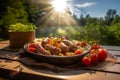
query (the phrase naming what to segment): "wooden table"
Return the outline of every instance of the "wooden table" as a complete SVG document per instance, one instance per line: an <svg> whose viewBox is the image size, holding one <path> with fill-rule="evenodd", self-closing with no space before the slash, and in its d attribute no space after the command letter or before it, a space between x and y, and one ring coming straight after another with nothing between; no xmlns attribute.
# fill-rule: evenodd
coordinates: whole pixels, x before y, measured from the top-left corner
<svg viewBox="0 0 120 80"><path fill-rule="evenodd" d="M116 61L118 61L113 64L109 64L107 68L105 69L109 71L100 70L98 69L99 70L89 69L78 69L67 71L56 73L49 70L41 70L43 69L38 70L32 69L29 67L24 65L17 61L5 59L0 59L0 77L7 79L24 80L120 80L120 47L118 46L101 46L105 48L109 51L109 52L116 56ZM1 56L7 55L5 56L9 55L8 56L10 55L13 56L15 56L13 55L17 53L17 50L9 51L9 41L4 41L0 42L0 56L3 55Z"/></svg>

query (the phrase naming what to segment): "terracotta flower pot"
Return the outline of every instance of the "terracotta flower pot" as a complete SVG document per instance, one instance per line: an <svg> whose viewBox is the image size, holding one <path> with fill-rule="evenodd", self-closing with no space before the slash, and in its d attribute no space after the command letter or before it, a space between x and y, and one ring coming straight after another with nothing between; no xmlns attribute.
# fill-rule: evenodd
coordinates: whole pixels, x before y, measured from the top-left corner
<svg viewBox="0 0 120 80"><path fill-rule="evenodd" d="M9 35L10 48L22 48L26 42L27 43L33 41L35 38L35 31L27 32L14 32L8 31Z"/></svg>

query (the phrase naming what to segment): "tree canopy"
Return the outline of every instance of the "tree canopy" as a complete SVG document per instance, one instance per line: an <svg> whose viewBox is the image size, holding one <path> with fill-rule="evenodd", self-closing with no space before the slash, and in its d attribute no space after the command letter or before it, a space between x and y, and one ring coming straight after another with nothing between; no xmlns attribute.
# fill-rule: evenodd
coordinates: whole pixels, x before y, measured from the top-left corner
<svg viewBox="0 0 120 80"><path fill-rule="evenodd" d="M120 45L120 17L116 9L108 9L105 16L103 17L97 18L99 17L91 17L89 13L88 15L81 14L79 18L73 13L73 15L72 16L69 8L67 8L66 13L60 15L59 13L54 14L54 17L52 13L50 12L54 9L51 6L51 4L45 4L40 1L40 3L33 3L28 0L0 0L0 40L3 39L8 39L8 34L7 32L9 28L9 25L16 23L33 23L39 27L39 29L43 29L44 27L61 26L73 26L68 28L66 27L58 28L56 35L69 35L75 39L90 41L91 40L100 41L101 44L112 45ZM44 37L45 33L47 37L51 35L51 32L50 34L47 28L44 34L42 34ZM52 33L55 31L51 31ZM41 31L37 32L40 33L40 32ZM76 26L78 27L75 27Z"/></svg>

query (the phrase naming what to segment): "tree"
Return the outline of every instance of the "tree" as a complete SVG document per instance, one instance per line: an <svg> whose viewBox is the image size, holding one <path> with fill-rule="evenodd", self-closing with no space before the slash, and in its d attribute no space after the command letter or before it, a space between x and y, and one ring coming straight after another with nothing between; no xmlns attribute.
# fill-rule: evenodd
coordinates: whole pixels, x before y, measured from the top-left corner
<svg viewBox="0 0 120 80"><path fill-rule="evenodd" d="M26 0L25 5L25 9L28 15L28 19L31 23L35 23L35 22L37 18L38 16L39 18L39 14L40 16L42 12L39 11L38 6L39 5L34 5L36 4L29 2L31 1Z"/></svg>
<svg viewBox="0 0 120 80"><path fill-rule="evenodd" d="M105 19L106 25L111 25L112 20L114 19L117 14L117 13L116 9L109 9L106 14Z"/></svg>
<svg viewBox="0 0 120 80"><path fill-rule="evenodd" d="M80 15L79 24L81 26L85 26L86 24L86 20L83 15L83 14Z"/></svg>
<svg viewBox="0 0 120 80"><path fill-rule="evenodd" d="M120 16L118 15L117 14L112 22L112 25L117 25L115 24L120 23Z"/></svg>
<svg viewBox="0 0 120 80"><path fill-rule="evenodd" d="M25 10L25 6L24 8L25 1L23 0L16 0L18 1L14 0L6 0L4 1L6 2L2 1L4 5L1 6L5 8L1 9L2 10L4 11L0 17L1 17L0 22L1 23L0 26L2 30L1 33L2 34L1 37L3 38L7 38L8 34L7 33L9 26L9 25L19 22L24 23L28 23L29 22L28 19L28 15L26 11Z"/></svg>

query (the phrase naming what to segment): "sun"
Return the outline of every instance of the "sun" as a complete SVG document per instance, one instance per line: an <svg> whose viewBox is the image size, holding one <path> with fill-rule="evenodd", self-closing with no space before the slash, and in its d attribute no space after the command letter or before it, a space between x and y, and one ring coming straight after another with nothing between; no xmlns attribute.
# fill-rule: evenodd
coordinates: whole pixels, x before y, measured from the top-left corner
<svg viewBox="0 0 120 80"><path fill-rule="evenodd" d="M53 8L54 6L55 11L60 12L65 12L66 7L67 9L67 4L66 0L53 0L52 3Z"/></svg>

